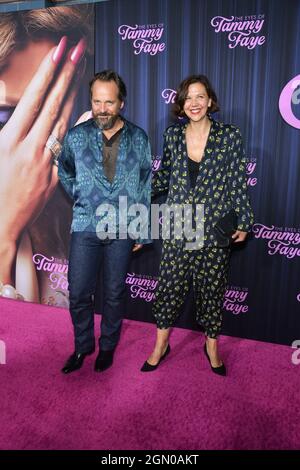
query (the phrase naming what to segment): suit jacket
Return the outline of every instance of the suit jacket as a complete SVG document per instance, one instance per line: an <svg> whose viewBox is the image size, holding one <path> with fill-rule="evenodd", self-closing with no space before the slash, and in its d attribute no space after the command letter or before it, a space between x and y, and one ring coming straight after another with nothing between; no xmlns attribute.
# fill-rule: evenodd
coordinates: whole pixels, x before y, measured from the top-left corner
<svg viewBox="0 0 300 470"><path fill-rule="evenodd" d="M253 222L253 214L248 197L246 175L246 160L240 132L237 127L211 120L211 127L203 157L200 163L199 172L194 189L190 187L188 168L188 159L185 134L187 124L176 124L169 127L164 134L164 145L162 161L159 170L154 173L152 184L152 194L157 195L168 190L167 205L179 204L204 204L204 213L201 221L204 226L204 246L217 246L217 241L213 227L217 221L231 209L235 209L238 219L238 230L249 231Z"/></svg>

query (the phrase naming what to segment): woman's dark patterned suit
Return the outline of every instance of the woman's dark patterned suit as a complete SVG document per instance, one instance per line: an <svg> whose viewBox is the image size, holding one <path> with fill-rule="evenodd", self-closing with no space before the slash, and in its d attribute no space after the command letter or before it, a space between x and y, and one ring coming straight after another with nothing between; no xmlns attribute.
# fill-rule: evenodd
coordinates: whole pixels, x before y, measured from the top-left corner
<svg viewBox="0 0 300 470"><path fill-rule="evenodd" d="M204 154L199 167L199 172L194 188L191 187L188 168L188 157L185 136L186 124L176 124L168 128L164 135L164 150L160 169L154 175L152 183L153 196L168 191L167 204L204 204L204 243L203 248L191 251L184 249L184 244L177 240L164 240L160 265L159 284L153 309L158 328L169 328L174 322L184 301L192 281L196 302L197 322L203 326L208 337L217 338L221 329L223 300L226 286L230 252L230 248L219 248L213 229L216 222L233 207L238 217L238 230L248 232L253 222L253 215L247 192L245 158L240 131L236 127L211 120L211 127Z"/></svg>

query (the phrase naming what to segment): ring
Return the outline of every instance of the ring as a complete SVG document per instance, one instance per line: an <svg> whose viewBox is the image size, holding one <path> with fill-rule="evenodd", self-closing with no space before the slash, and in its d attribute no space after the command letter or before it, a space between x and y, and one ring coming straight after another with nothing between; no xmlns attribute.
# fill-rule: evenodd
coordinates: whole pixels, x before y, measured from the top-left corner
<svg viewBox="0 0 300 470"><path fill-rule="evenodd" d="M51 151L54 157L53 162L53 164L58 165L58 160L60 155L62 151L62 146L61 144L53 134L50 134L45 146Z"/></svg>

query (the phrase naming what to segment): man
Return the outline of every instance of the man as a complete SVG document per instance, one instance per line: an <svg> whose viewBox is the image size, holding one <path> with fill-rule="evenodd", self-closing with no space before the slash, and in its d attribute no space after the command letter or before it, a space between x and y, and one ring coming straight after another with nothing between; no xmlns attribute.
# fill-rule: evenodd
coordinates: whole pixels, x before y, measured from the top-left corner
<svg viewBox="0 0 300 470"><path fill-rule="evenodd" d="M80 369L86 356L93 353L95 349L94 326L94 297L99 268L103 267L103 297L104 301L99 342L99 352L95 364L95 371L103 371L112 365L115 348L119 340L124 306L125 280L132 252L141 248L143 243L150 243L148 237L133 240L124 230L124 218L117 217L113 225L105 212L120 208L119 197L127 197L128 208L133 204L143 204L150 211L151 175L151 156L148 138L144 131L124 118L119 114L124 105L126 94L126 87L121 77L112 70L104 70L94 76L90 83L90 91L93 117L69 130L64 140L63 150L59 160L59 168L58 173L63 187L74 200L68 277L70 298L70 312L74 328L75 342L75 351L70 357L61 371L65 374ZM131 219L126 215L126 229Z"/></svg>

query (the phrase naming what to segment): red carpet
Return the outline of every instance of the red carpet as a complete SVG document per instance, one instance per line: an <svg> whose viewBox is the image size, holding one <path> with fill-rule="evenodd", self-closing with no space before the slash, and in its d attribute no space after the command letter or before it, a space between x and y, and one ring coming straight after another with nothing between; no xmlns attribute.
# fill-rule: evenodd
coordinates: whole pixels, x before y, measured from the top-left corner
<svg viewBox="0 0 300 470"><path fill-rule="evenodd" d="M0 298L0 339L6 344L6 364L0 364L1 389L0 404L1 412L0 449L70 449L143 450L259 449L300 449L299 423L300 419L299 366L293 365L291 361L292 348L222 336L220 343L223 357L228 369L228 377L222 378L212 373L202 351L204 338L198 333L176 328L171 337L171 353L155 372L146 374L138 371L154 344L155 325L125 321L121 342L117 350L113 367L103 373L95 373L92 368L96 353L86 359L82 369L67 376L60 373L60 369L73 348L72 330L68 311L27 303L21 303ZM98 336L98 317L96 318Z"/></svg>

